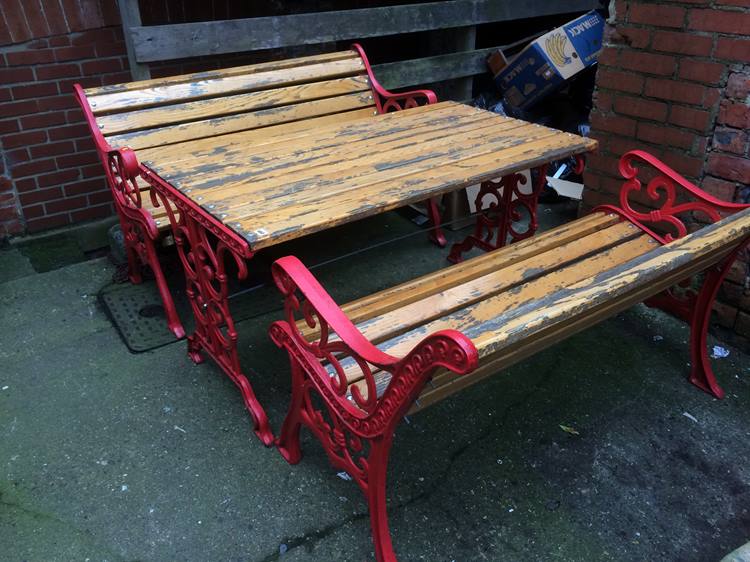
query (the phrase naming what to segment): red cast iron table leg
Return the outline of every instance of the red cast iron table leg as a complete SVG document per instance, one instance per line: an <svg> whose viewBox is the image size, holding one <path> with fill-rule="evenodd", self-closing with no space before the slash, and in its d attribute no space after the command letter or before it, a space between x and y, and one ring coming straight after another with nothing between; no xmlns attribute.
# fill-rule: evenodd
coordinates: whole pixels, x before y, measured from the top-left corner
<svg viewBox="0 0 750 562"><path fill-rule="evenodd" d="M506 176L497 181L488 180L482 183L476 198L477 213L475 230L462 241L453 245L447 260L457 263L463 260L462 254L476 247L488 252L504 246L508 243L509 236L512 243L534 235L538 227L537 212L538 199L546 181L547 163L535 169L537 177L530 193L521 192L521 187L528 180L521 174L515 173ZM526 215L529 220L526 230L519 231L517 224ZM485 208L485 201L490 201Z"/></svg>
<svg viewBox="0 0 750 562"><path fill-rule="evenodd" d="M247 277L247 262L253 255L246 242L233 232L206 214L187 198L145 167L142 176L153 186L152 195L154 204L165 208L171 224L175 241L185 275L187 296L190 302L195 322L195 330L188 338L188 354L195 363L202 363L204 353L211 357L238 387L253 420L255 433L265 445L270 446L274 440L265 411L256 397L247 377L241 370L237 346L238 334L229 308L228 297L229 276L226 269L226 262L232 259L237 269L237 277L241 280ZM174 208L179 212L179 218L175 216Z"/></svg>

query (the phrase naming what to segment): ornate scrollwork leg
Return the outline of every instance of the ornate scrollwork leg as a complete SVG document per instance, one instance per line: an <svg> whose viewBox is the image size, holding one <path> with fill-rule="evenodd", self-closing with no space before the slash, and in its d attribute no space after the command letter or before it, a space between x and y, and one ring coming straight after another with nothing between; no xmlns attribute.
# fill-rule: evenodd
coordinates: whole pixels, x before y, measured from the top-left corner
<svg viewBox="0 0 750 562"><path fill-rule="evenodd" d="M453 245L447 260L457 263L463 260L462 254L476 247L485 251L491 251L504 246L510 241L515 242L532 236L538 228L537 211L537 201L546 181L547 164L536 169L536 180L530 192L521 191L521 187L528 181L524 175L516 173L505 176L498 181L489 180L482 183L475 201L478 210L474 232L460 242ZM518 226L524 216L528 217L528 223L525 230L519 230Z"/></svg>
<svg viewBox="0 0 750 562"><path fill-rule="evenodd" d="M208 354L222 369L238 387L253 420L255 432L265 445L272 445L274 437L269 427L266 413L257 399L247 378L241 370L237 347L238 336L228 303L228 276L225 268L227 259L232 259L237 267L239 280L245 279L248 273L245 259L228 243L208 230L194 211L180 201L173 201L160 192L152 190L155 205L164 205L171 224L175 242L185 275L187 296L190 302L195 321L195 332L188 337L188 354L197 364L203 361L202 353ZM179 218L174 214L173 205L179 212Z"/></svg>
<svg viewBox="0 0 750 562"><path fill-rule="evenodd" d="M694 227L704 222L715 223L725 216L750 207L750 205L722 201L703 191L659 160L646 152L635 150L622 155L619 165L619 172L625 180L619 195L619 206L603 205L594 209L617 213L663 245L686 235ZM647 305L661 309L689 323L691 332L690 339L691 370L689 381L717 398L723 398L724 392L718 384L710 364L707 347L707 336L712 308L720 286L738 255L749 244L746 239L734 249L731 254L705 272L698 292L691 288L691 278L646 301ZM656 172L644 186L638 178L639 164L646 164ZM656 207L644 210L643 200L636 206L631 205L631 198L637 194L649 201L648 207ZM682 193L678 196L678 187Z"/></svg>
<svg viewBox="0 0 750 562"><path fill-rule="evenodd" d="M156 252L155 243L159 236L158 228L150 213L142 208L141 192L136 179L139 173L138 164L134 154L131 150L126 148L112 151L107 156L106 174L112 192L123 235L128 263L129 278L132 283L139 284L143 281L141 271L143 265L148 265L153 272L163 305L168 326L177 338L183 338L185 333L179 318Z"/></svg>

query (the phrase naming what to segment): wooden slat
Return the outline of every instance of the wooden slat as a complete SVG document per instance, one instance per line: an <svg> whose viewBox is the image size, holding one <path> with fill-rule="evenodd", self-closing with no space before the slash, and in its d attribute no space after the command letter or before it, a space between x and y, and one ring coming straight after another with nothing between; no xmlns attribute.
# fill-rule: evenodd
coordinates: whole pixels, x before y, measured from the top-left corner
<svg viewBox="0 0 750 562"><path fill-rule="evenodd" d="M328 42L476 25L486 23L586 11L599 7L598 2L591 0L528 0L524 2L498 2L494 0L458 0L450 1L280 16L131 28L136 57L139 62L147 62L215 54L324 43Z"/></svg>
<svg viewBox="0 0 750 562"><path fill-rule="evenodd" d="M425 389L420 397L420 404L411 411L422 409L515 363L530 355L603 320L709 267L724 258L738 241L750 235L750 213L743 211L745 217L731 216L731 222L716 228L711 227L710 240L702 240L702 236L710 234L703 229L691 235L689 240L681 239L616 268L598 280L610 293L594 290L590 283L582 282L572 290L581 289L573 295L571 289L549 296L552 317L544 324L527 327L528 317L519 317L508 323L504 331L497 334L494 339L505 339L505 346L488 358L478 370L465 377L456 377L444 371L433 378L435 388Z"/></svg>
<svg viewBox="0 0 750 562"><path fill-rule="evenodd" d="M138 0L119 0L117 3L119 8L120 16L124 32L124 36L128 58L130 75L136 80L142 80L150 78L150 71L148 65L139 63L135 55L132 34L127 31L133 28L141 26L141 20Z"/></svg>
<svg viewBox="0 0 750 562"><path fill-rule="evenodd" d="M191 181L188 186L198 190L203 186L212 188L201 194L220 211L227 212L231 209L234 219L242 219L246 210L254 216L268 195L274 199L283 195L286 204L294 205L303 196L322 198L340 195L351 189L361 190L369 185L457 162L465 158L478 156L557 136L557 132L544 128L535 128L519 121L505 121L479 118L446 126L442 121L436 128L419 129L419 142L411 140L409 135L400 132L393 141L359 145L353 142L348 153L334 154L324 151L307 159L297 156L301 163L293 170L274 165L270 170L283 174L283 182L276 181L264 167L257 172L260 178L269 177L267 182L260 181L252 167L240 170L236 175L225 174L224 168L214 171L212 176ZM218 182L219 177L225 177L230 181ZM262 194L267 187L268 193Z"/></svg>
<svg viewBox="0 0 750 562"><path fill-rule="evenodd" d="M369 340L375 343L392 338L426 323L506 291L521 284L529 283L550 273L642 235L641 231L628 222L621 222L581 238L513 263L502 269L496 270L458 285L443 288L441 291L359 324L358 328Z"/></svg>
<svg viewBox="0 0 750 562"><path fill-rule="evenodd" d="M242 131L225 135L220 137L191 140L167 146L156 147L139 151L139 155L143 161L150 160L158 163L158 170L170 176L183 168L183 162L188 162L199 158L203 159L224 151L231 154L240 149L251 150L254 155L258 151L265 151L266 145L284 143L303 143L311 137L322 142L338 135L339 128L351 135L363 134L370 130L372 120L381 121L391 128L399 127L405 112L376 115L371 107L336 114L277 125L259 130ZM441 110L445 104L437 103L406 110L411 118L418 114Z"/></svg>
<svg viewBox="0 0 750 562"><path fill-rule="evenodd" d="M430 295L466 282L471 279L485 275L495 270L500 270L517 262L529 259L542 253L553 250L618 223L619 217L610 214L595 213L493 252L486 253L385 290L359 299L343 306L342 310L353 323L357 324L420 300ZM297 325L307 337L317 337L317 331L305 327Z"/></svg>
<svg viewBox="0 0 750 562"><path fill-rule="evenodd" d="M303 84L248 93L226 96L164 106L155 107L129 112L104 115L97 118L97 123L104 136L123 132L162 127L174 124L254 111L335 96L370 91L369 81L365 75Z"/></svg>
<svg viewBox="0 0 750 562"><path fill-rule="evenodd" d="M363 218L500 176L537 166L543 163L592 150L596 145L595 141L573 141L562 134L546 139L546 145L531 143L504 149L502 154L496 154L494 150L498 146L490 146L488 154L478 150L479 156L449 164L436 161L429 161L431 165L415 172L415 167L406 167L389 180L369 185L367 189L347 189L329 198L327 206L314 208L309 204L293 216L287 211L280 217L277 212L253 216L249 208L247 216L239 219L229 215L220 218L228 225L243 236L254 249L262 248L340 224Z"/></svg>
<svg viewBox="0 0 750 562"><path fill-rule="evenodd" d="M360 58L349 58L327 62L266 71L208 79L194 82L170 84L138 90L100 94L89 101L96 116L119 111L131 111L137 109L185 101L197 100L211 97L248 92L315 81L358 75L366 72Z"/></svg>
<svg viewBox="0 0 750 562"><path fill-rule="evenodd" d="M405 152L419 153L445 145L456 145L462 141L482 137L484 131L491 128L494 133L528 125L516 120L499 123L490 122L477 112L459 121L451 114L435 117L430 114L423 120L417 120L387 128L370 129L371 133L354 136L341 134L330 137L324 134L311 136L302 141L276 143L249 152L245 146L232 153L219 152L211 157L194 160L194 167L178 169L170 165L166 171L171 179L185 180L184 185L194 190L200 190L202 195L222 209L230 208L234 198L240 206L251 202L255 209L264 202L252 196L268 187L274 195L286 193L298 183L320 175L328 178L339 172L346 171L349 183L360 169L366 173L376 171L377 163L385 163L392 159L403 159ZM289 195L289 202L297 202L296 197ZM157 166L158 173L163 172L163 166ZM367 124L362 124L362 128L367 130Z"/></svg>
<svg viewBox="0 0 750 562"><path fill-rule="evenodd" d="M229 77L284 69L311 64L317 64L346 59L359 59L359 54L352 50L308 56L284 59L255 64L203 71L193 73L135 81L86 89L85 93L90 99L100 95L139 90L144 90L178 84L183 84Z"/></svg>
<svg viewBox="0 0 750 562"><path fill-rule="evenodd" d="M210 138L229 133L263 127L356 109L374 106L370 95L366 93L359 93L308 102L267 110L261 110L253 113L207 120L161 128L149 131L109 136L108 141L115 147L127 146L134 149L147 148L202 138Z"/></svg>
<svg viewBox="0 0 750 562"><path fill-rule="evenodd" d="M418 329L380 343L378 347L389 354L399 357L405 355L422 339L428 334L445 329L453 329L461 332L472 339L481 357L485 357L490 354L485 351L482 338L500 329L509 317L513 317L516 310L525 305L541 317L547 316L544 306L545 297L628 262L655 249L656 242L646 234L640 234L635 237L572 264L547 271L530 281L515 286L512 291L502 292L422 325ZM378 381L381 391L388 381L386 376ZM356 370L352 370L351 376L354 381L360 376Z"/></svg>

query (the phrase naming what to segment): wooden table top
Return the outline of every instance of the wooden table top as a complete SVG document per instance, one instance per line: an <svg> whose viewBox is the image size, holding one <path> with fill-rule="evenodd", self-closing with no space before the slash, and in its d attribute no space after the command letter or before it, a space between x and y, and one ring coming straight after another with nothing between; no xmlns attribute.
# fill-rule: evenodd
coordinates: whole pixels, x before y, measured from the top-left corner
<svg viewBox="0 0 750 562"><path fill-rule="evenodd" d="M138 151L139 159L165 180L245 239L254 250L440 195L457 189L596 148L596 141L453 102L441 103L342 123L279 133L266 128Z"/></svg>

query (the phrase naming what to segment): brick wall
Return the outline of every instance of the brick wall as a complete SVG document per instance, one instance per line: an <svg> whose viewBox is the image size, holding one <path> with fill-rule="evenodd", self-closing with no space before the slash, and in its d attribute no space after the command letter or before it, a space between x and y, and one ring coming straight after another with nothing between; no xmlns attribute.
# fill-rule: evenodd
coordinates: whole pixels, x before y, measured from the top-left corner
<svg viewBox="0 0 750 562"><path fill-rule="evenodd" d="M112 213L111 199L81 113L71 95L73 82L81 82L85 87L115 83L130 79L115 0L52 0L48 1L4 0L0 6L5 25L0 24L0 236L38 231L83 220L107 216Z"/></svg>
<svg viewBox="0 0 750 562"><path fill-rule="evenodd" d="M618 177L616 165L620 155L633 148L642 148L659 157L682 174L709 192L725 200L750 202L750 160L748 150L748 129L750 125L750 0L625 1L616 0L613 25L608 29L599 63L594 109L591 114L592 136L600 141L601 150L586 163L584 208L614 201L622 181ZM746 263L737 263L723 288L715 309L717 323L734 332L739 344L750 347L750 297L743 288L748 272Z"/></svg>

